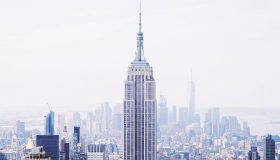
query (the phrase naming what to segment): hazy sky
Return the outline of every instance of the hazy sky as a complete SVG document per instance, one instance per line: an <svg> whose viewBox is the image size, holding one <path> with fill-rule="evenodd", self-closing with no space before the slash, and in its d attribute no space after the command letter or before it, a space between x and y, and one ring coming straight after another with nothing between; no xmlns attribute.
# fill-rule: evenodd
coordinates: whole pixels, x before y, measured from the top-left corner
<svg viewBox="0 0 280 160"><path fill-rule="evenodd" d="M92 108L106 101L119 104L123 101L124 83L128 66L133 59L136 46L136 35L138 28L138 0L50 0L46 1L36 0L9 0L0 2L0 102L1 110L18 109L42 109L47 110L46 101L59 110L65 110L71 107L75 110ZM167 97L168 105L186 105L187 99L187 82L190 78L190 69L192 68L197 94L197 107L217 106L222 107L244 106L255 107L280 107L280 89L280 20L280 0L155 0L151 1L143 0L143 24L145 57L153 67L157 85L157 95L163 94Z"/></svg>

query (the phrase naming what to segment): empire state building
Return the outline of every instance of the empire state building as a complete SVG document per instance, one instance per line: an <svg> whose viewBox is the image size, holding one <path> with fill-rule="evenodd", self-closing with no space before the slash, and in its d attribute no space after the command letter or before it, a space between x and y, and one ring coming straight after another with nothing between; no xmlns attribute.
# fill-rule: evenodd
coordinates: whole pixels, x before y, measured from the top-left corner
<svg viewBox="0 0 280 160"><path fill-rule="evenodd" d="M143 42L143 33L141 30L141 10L139 16L139 30L137 36L137 47L136 56L134 60L128 68L127 78L125 82L124 113L124 160L156 160L156 138L156 130L157 126L156 121L157 117L156 98L156 88L155 81L153 75L153 69L149 64L144 57Z"/></svg>

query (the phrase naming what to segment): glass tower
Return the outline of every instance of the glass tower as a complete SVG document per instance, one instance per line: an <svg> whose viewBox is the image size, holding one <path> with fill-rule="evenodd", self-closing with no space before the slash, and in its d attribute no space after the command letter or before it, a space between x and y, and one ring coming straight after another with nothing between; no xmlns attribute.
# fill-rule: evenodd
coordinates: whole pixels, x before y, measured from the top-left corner
<svg viewBox="0 0 280 160"><path fill-rule="evenodd" d="M48 135L54 135L54 113L55 112L51 111L45 116L45 134Z"/></svg>

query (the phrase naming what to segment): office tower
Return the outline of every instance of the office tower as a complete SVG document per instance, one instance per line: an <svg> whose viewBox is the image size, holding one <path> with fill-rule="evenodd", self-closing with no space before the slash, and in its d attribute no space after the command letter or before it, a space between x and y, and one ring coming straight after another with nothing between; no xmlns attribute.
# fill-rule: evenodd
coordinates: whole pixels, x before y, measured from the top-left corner
<svg viewBox="0 0 280 160"><path fill-rule="evenodd" d="M36 138L36 145L37 147L42 146L46 156L51 158L51 160L59 160L59 136L57 135L37 135Z"/></svg>
<svg viewBox="0 0 280 160"><path fill-rule="evenodd" d="M192 78L191 79L188 83L188 102L189 118L189 124L193 123L194 122L195 114L195 84L192 80ZM192 77L192 75L190 76Z"/></svg>
<svg viewBox="0 0 280 160"><path fill-rule="evenodd" d="M260 158L259 154L257 150L257 147L251 147L251 149L248 153L248 160L260 160Z"/></svg>
<svg viewBox="0 0 280 160"><path fill-rule="evenodd" d="M250 136L250 129L247 122L243 122L243 134L246 136Z"/></svg>
<svg viewBox="0 0 280 160"><path fill-rule="evenodd" d="M110 134L109 133L111 129L112 114L112 110L108 102L105 102L102 106L102 112L101 110L102 116L101 114L102 118L101 120L102 128L102 132L106 134Z"/></svg>
<svg viewBox="0 0 280 160"><path fill-rule="evenodd" d="M131 63L128 69L127 79L125 82L124 114L124 160L156 160L156 146L157 140L156 136L157 132L157 125L156 92L156 88L155 81L153 75L153 69L149 64L144 57L143 42L143 33L141 29L141 11L139 14L139 31L137 35L137 48L135 60Z"/></svg>
<svg viewBox="0 0 280 160"><path fill-rule="evenodd" d="M215 137L219 136L219 131L220 115L220 109L218 108L211 108L206 112L205 116L204 129L207 134Z"/></svg>
<svg viewBox="0 0 280 160"><path fill-rule="evenodd" d="M241 130L241 127L239 122L238 121L237 117L233 116L223 116L221 120L220 127L220 132L219 130L220 135L222 135L226 133L230 133L232 134L236 133L239 134ZM246 123L245 126L246 128ZM248 133L248 128L247 131Z"/></svg>
<svg viewBox="0 0 280 160"><path fill-rule="evenodd" d="M75 112L73 115L74 126L81 126L81 117L79 112Z"/></svg>
<svg viewBox="0 0 280 160"><path fill-rule="evenodd" d="M63 114L59 114L58 117L58 132L57 132L59 136L62 136L64 127L66 124L65 115Z"/></svg>
<svg viewBox="0 0 280 160"><path fill-rule="evenodd" d="M169 112L169 123L174 124L177 122L177 107L175 106L173 106L171 110Z"/></svg>
<svg viewBox="0 0 280 160"><path fill-rule="evenodd" d="M159 110L158 118L159 116L158 120L158 124L159 126L163 125L167 125L168 123L168 111L166 99L162 94L160 97L159 103L159 107L158 112Z"/></svg>
<svg viewBox="0 0 280 160"><path fill-rule="evenodd" d="M275 160L275 141L273 140L271 135L269 135L265 138L264 145L264 160Z"/></svg>
<svg viewBox="0 0 280 160"><path fill-rule="evenodd" d="M179 108L179 125L180 123L181 127L185 127L187 125L188 121L188 114L189 116L188 112L188 108L184 107L180 107L182 108Z"/></svg>
<svg viewBox="0 0 280 160"><path fill-rule="evenodd" d="M69 158L70 155L69 140L67 129L67 128L65 125L63 131L60 145L61 147L61 152L63 159L64 160L69 160L70 156Z"/></svg>
<svg viewBox="0 0 280 160"><path fill-rule="evenodd" d="M76 157L76 159L78 158L80 141L80 127L76 126L74 127L73 140L73 154L72 154L75 160Z"/></svg>
<svg viewBox="0 0 280 160"><path fill-rule="evenodd" d="M50 111L45 117L45 134L48 135L54 135L54 120L55 122L54 117L55 116L53 111Z"/></svg>
<svg viewBox="0 0 280 160"><path fill-rule="evenodd" d="M87 121L86 125L87 123L87 128L90 135L92 135L94 132L94 128L93 130L94 125L93 121L94 123L94 117L93 112L89 112L87 115Z"/></svg>
<svg viewBox="0 0 280 160"><path fill-rule="evenodd" d="M119 104L115 106L113 110L113 120L112 122L114 131L120 132L121 130L122 132L123 126L123 108L121 104Z"/></svg>
<svg viewBox="0 0 280 160"><path fill-rule="evenodd" d="M88 145L87 154L87 160L109 160L109 157L107 149L106 144L90 144Z"/></svg>
<svg viewBox="0 0 280 160"><path fill-rule="evenodd" d="M16 132L17 136L23 136L25 133L25 123L21 121L18 120L16 123Z"/></svg>

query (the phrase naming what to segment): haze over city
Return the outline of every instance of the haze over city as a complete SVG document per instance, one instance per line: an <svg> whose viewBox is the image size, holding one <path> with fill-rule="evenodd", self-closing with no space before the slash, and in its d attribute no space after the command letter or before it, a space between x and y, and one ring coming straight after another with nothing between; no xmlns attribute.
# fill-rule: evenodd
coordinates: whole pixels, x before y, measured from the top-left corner
<svg viewBox="0 0 280 160"><path fill-rule="evenodd" d="M114 1L90 1L82 0L78 2L62 0L63 1L0 1L0 17L1 21L0 30L0 71L1 75L0 84L0 101L1 111L10 110L47 110L46 103L51 103L55 109L60 111L73 110L77 107L82 110L92 109L106 101L114 104L123 102L124 88L124 82L127 67L134 57L136 48L135 33L138 27L136 17L140 8L135 1L125 0L120 2ZM190 70L192 70L192 78L196 84L196 108L207 108L211 106L226 107L251 107L256 108L279 107L280 71L279 61L280 23L278 19L280 2L276 0L259 1L247 0L224 1L220 0L211 1L203 0L177 0L173 1L161 0L143 1L143 30L145 34L144 48L146 58L152 65L154 69L154 75L157 80L157 97L161 94L165 95L170 105L186 106L187 100L187 83L190 79Z"/></svg>
<svg viewBox="0 0 280 160"><path fill-rule="evenodd" d="M52 1L13 1L0 2L0 113L0 160L216 160L280 160L280 103L279 98L280 82L279 59L280 43L279 0L232 0L228 1L216 0L211 1L205 0L155 0L151 2L143 0L105 1L70 0Z"/></svg>

